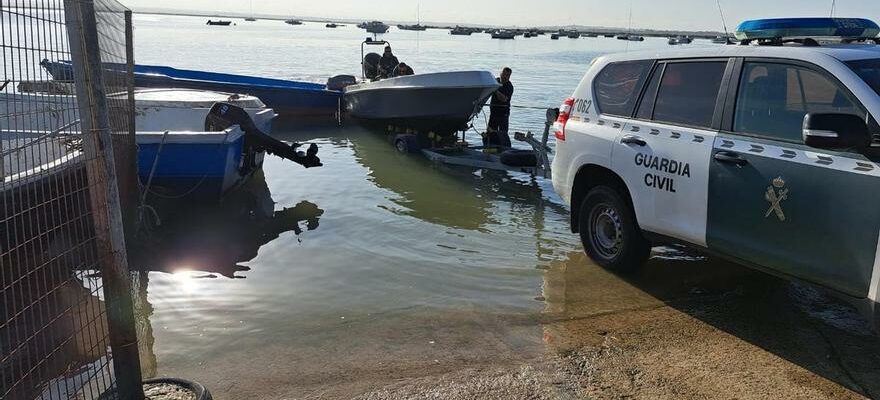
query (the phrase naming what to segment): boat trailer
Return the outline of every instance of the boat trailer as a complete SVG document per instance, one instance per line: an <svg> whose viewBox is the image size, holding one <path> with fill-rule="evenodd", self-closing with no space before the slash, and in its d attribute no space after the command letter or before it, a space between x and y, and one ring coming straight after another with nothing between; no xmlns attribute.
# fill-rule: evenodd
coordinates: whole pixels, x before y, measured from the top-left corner
<svg viewBox="0 0 880 400"><path fill-rule="evenodd" d="M533 150L513 150L513 157L508 157L509 152L499 152L504 150L496 146L471 146L465 139L466 131L461 131L461 138L453 145L420 149L421 153L433 162L452 165L495 170L525 173L546 178L551 178L551 165L549 156L552 152L548 145L550 128L557 119L559 112L558 108L547 109L544 130L539 142L531 132L514 132L514 139L529 144ZM407 152L406 134L395 136L395 144L399 151Z"/></svg>

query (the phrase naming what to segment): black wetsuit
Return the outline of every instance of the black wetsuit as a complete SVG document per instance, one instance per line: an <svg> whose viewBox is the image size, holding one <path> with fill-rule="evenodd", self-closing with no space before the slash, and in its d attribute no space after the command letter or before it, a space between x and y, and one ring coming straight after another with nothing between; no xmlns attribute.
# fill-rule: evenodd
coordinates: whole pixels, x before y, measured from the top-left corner
<svg viewBox="0 0 880 400"><path fill-rule="evenodd" d="M380 72L381 76L386 78L391 76L396 67L399 63L398 59L394 55L386 54L382 56L379 62Z"/></svg>
<svg viewBox="0 0 880 400"><path fill-rule="evenodd" d="M511 147L511 141L508 133L509 127L510 104L514 91L513 84L509 81L501 85L497 92L506 96L507 100L503 101L496 95L492 95L490 110L490 116L488 124L489 131L484 141L484 145L497 145L505 147ZM497 80L501 83L500 79Z"/></svg>

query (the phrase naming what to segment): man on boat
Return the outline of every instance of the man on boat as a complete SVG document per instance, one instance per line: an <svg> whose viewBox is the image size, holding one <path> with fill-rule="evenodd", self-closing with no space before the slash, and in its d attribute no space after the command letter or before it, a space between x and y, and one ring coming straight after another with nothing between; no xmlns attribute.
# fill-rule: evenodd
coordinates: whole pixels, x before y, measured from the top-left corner
<svg viewBox="0 0 880 400"><path fill-rule="evenodd" d="M385 46L384 53L379 63L380 76L383 78L387 78L392 76L393 72L399 63L399 61L396 56L393 55L392 50L390 46Z"/></svg>
<svg viewBox="0 0 880 400"><path fill-rule="evenodd" d="M511 147L511 141L508 132L511 101L514 91L514 87L510 81L512 71L510 67L505 67L497 81L502 85L492 96L490 107L490 116L486 135L483 140L485 146L493 145L507 148Z"/></svg>
<svg viewBox="0 0 880 400"><path fill-rule="evenodd" d="M405 63L401 62L397 67L395 76L403 76L414 75L414 70L409 66Z"/></svg>

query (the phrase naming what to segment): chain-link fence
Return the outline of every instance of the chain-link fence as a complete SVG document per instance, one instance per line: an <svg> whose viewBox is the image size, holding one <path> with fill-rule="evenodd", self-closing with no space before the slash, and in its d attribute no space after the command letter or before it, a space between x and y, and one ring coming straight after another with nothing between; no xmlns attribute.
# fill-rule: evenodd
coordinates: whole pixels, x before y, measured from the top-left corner
<svg viewBox="0 0 880 400"><path fill-rule="evenodd" d="M121 390L140 380L134 332L122 227L122 209L135 209L133 202L122 208L119 198L136 198L133 104L130 68L132 59L130 13L113 0L0 0L0 48L2 52L0 87L0 251L0 399L94 399L118 386ZM135 363L120 363L133 355Z"/></svg>

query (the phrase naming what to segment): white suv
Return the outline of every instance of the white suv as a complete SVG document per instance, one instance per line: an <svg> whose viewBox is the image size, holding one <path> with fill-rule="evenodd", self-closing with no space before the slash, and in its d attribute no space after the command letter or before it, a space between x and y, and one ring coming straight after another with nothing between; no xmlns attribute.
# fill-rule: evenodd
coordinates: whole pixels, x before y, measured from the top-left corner
<svg viewBox="0 0 880 400"><path fill-rule="evenodd" d="M811 39L797 44L715 46L676 51L618 54L595 59L573 96L565 101L555 128L557 147L553 167L553 186L570 207L572 230L579 233L587 254L603 267L623 271L640 267L649 256L651 244L678 242L776 274L811 282L833 290L875 310L880 282L880 185L880 149L873 139L880 137L880 127L874 117L880 115L880 46L873 43L821 45Z"/></svg>

